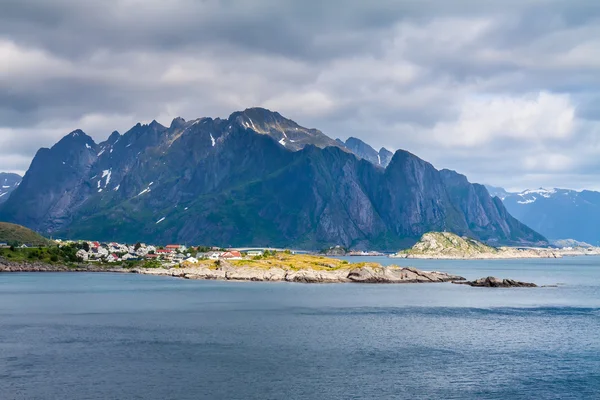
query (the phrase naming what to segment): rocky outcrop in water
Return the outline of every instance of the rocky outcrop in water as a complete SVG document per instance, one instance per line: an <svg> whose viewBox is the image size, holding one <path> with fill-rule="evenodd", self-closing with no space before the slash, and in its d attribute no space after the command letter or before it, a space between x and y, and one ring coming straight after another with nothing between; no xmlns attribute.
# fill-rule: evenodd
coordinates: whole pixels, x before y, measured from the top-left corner
<svg viewBox="0 0 600 400"><path fill-rule="evenodd" d="M411 248L400 252L393 256L393 258L434 259L505 259L528 258L562 258L562 253L556 249L536 248L493 247L482 243L474 239L466 237L461 237L455 234L447 232L431 232L423 235L418 243Z"/></svg>
<svg viewBox="0 0 600 400"><path fill-rule="evenodd" d="M136 269L131 272L136 273L177 277L189 279L213 280L252 281L266 281L306 283L436 283L460 281L465 279L462 277L435 271L429 272L412 268L372 266L326 270L311 269L289 270L280 267L268 268L253 267L249 266L234 267L226 263L215 269L204 267L159 269Z"/></svg>
<svg viewBox="0 0 600 400"><path fill-rule="evenodd" d="M525 287L537 287L537 285L533 283L529 283L508 279L502 279L495 277L487 277L485 278L481 278L474 281L457 281L452 283L459 284L463 284L468 285L474 287L487 287L502 288Z"/></svg>

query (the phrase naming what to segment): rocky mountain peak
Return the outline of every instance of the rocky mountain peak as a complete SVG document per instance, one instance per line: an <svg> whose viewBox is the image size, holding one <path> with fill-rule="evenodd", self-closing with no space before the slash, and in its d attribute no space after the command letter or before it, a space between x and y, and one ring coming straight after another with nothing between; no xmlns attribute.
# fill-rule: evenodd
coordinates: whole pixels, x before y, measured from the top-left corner
<svg viewBox="0 0 600 400"><path fill-rule="evenodd" d="M185 126L186 122L182 117L176 117L176 119L175 117L171 123L170 128L171 129L179 129Z"/></svg>
<svg viewBox="0 0 600 400"><path fill-rule="evenodd" d="M109 137L107 141L109 144L113 144L118 141L121 137L120 133L117 131L113 131Z"/></svg>
<svg viewBox="0 0 600 400"><path fill-rule="evenodd" d="M83 142L93 141L93 139L83 131L80 129L76 129L64 137L61 141L85 141Z"/></svg>
<svg viewBox="0 0 600 400"><path fill-rule="evenodd" d="M69 153L78 152L84 149L88 150L88 151L92 150L97 146L93 139L80 129L78 129L73 131L64 137L57 143L52 147L52 150L59 153Z"/></svg>
<svg viewBox="0 0 600 400"><path fill-rule="evenodd" d="M368 161L375 165L385 168L388 166L394 154L388 150L383 148L378 152L372 147L360 139L354 137L350 137L344 142L338 139L337 138L338 143L341 143L352 152L360 158Z"/></svg>
<svg viewBox="0 0 600 400"><path fill-rule="evenodd" d="M264 108L256 107L232 113L228 120L230 124L235 123L244 129L251 130L257 133L268 135L282 146L291 151L297 151L302 149L308 145L313 145L320 148L331 147L342 147L334 140L330 138L318 130L302 127L293 120L285 118L278 113Z"/></svg>
<svg viewBox="0 0 600 400"><path fill-rule="evenodd" d="M150 128L157 131L163 131L167 129L167 128L155 120L151 120L153 121L148 125L149 127Z"/></svg>

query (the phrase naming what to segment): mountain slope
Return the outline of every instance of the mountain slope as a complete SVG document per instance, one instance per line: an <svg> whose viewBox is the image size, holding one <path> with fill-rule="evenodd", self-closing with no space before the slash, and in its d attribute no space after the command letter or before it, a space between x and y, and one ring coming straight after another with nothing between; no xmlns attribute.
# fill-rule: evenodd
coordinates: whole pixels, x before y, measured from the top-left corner
<svg viewBox="0 0 600 400"><path fill-rule="evenodd" d="M12 192L16 189L21 182L22 178L20 175L11 173L0 173L0 205L7 200Z"/></svg>
<svg viewBox="0 0 600 400"><path fill-rule="evenodd" d="M529 226L552 240L563 239L573 239L594 245L598 245L600 241L600 192L588 191L578 191L563 189L539 189L535 190L527 190L520 193L507 193L503 201L505 206L513 216Z"/></svg>
<svg viewBox="0 0 600 400"><path fill-rule="evenodd" d="M22 183L0 210L0 218L24 224L37 230L64 237L135 242L139 240L156 243L177 242L240 246L253 245L317 249L339 244L348 247L393 250L413 244L425 231L446 230L487 240L509 243L540 242L545 238L512 220L502 205L493 201L484 190L474 189L474 196L464 196L461 191L470 192L472 185L465 179L455 183L432 165L405 151L397 151L386 169L361 159L318 131L304 128L264 108L234 113L226 120L206 118L190 121L176 118L168 128L154 121L148 125L137 125L123 135L116 132L105 142L97 144L80 130L71 133L53 147L39 151Z"/></svg>

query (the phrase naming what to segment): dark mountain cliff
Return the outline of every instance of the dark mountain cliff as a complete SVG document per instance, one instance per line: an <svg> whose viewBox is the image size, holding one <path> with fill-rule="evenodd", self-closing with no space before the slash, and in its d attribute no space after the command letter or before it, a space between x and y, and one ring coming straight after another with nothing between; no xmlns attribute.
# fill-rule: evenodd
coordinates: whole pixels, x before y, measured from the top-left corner
<svg viewBox="0 0 600 400"><path fill-rule="evenodd" d="M176 118L168 128L154 121L148 125L137 125L123 135L115 132L107 141L97 144L80 130L71 133L50 149L40 149L21 184L0 210L0 218L60 237L152 242L157 243L176 242L239 246L246 245L297 247L313 249L340 244L348 247L393 250L413 244L424 232L445 230L483 240L505 243L543 242L544 238L513 219L500 203L492 199L483 188L450 171L437 171L432 165L405 151L397 151L385 169L355 155L347 148L316 130L304 128L278 114L261 108L233 113L227 120L204 118L192 121Z"/></svg>

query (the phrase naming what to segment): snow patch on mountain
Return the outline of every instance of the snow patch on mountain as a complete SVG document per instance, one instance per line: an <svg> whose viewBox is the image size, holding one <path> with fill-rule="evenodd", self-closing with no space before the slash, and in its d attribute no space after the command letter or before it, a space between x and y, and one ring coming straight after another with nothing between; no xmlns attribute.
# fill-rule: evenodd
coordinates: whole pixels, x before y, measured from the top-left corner
<svg viewBox="0 0 600 400"><path fill-rule="evenodd" d="M109 168L109 170L104 170L102 174L102 177L103 179L106 178L105 185L103 186L107 187L109 185L111 178L112 172Z"/></svg>

